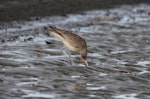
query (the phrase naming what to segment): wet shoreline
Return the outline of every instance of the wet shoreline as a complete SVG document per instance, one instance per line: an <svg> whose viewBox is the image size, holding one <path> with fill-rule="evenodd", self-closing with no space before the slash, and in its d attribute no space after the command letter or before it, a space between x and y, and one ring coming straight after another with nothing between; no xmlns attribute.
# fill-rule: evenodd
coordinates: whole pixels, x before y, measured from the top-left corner
<svg viewBox="0 0 150 99"><path fill-rule="evenodd" d="M38 18L24 19L24 21L13 21L9 23L4 22L4 26L1 27L0 32L0 98L3 99L38 99L101 99L149 99L150 86L150 16L150 5L146 4L139 4L135 5L124 5L113 8L107 9L102 9L86 11L77 14L69 14L62 16L50 16ZM71 31L79 35L84 38L87 43L88 49L88 57L89 67L85 67L82 63L79 62L79 54L72 54L71 56L75 64L74 66L70 66L68 62L68 58L64 55L61 49L63 47L62 43L56 43L60 42L52 36L46 36L42 28L47 25L50 24L59 28ZM48 44L45 42L47 41L51 42Z"/></svg>
<svg viewBox="0 0 150 99"><path fill-rule="evenodd" d="M8 22L18 20L31 20L31 17L35 17L35 20L39 20L39 18L46 16L52 16L59 15L64 16L70 13L82 13L82 11L92 10L101 9L106 9L121 5L125 4L128 5L128 4L130 5L144 3L150 3L150 1L148 0L121 0L123 1L117 0L31 0L27 1L13 0L1 0L0 3L0 22Z"/></svg>

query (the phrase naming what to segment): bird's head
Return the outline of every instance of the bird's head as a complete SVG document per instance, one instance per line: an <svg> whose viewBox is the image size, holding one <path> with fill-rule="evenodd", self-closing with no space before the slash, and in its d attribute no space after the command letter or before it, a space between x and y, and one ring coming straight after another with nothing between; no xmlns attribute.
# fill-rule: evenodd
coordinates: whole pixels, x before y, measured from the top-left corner
<svg viewBox="0 0 150 99"><path fill-rule="evenodd" d="M87 60L85 56L81 56L80 61L86 65L84 66L89 66Z"/></svg>

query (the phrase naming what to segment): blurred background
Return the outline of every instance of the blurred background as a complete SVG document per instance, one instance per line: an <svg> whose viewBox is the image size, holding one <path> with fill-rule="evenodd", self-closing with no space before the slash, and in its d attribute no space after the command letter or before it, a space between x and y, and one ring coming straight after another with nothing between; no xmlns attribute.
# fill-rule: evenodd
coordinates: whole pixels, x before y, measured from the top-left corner
<svg viewBox="0 0 150 99"><path fill-rule="evenodd" d="M69 13L80 13L81 11L101 9L106 9L121 5L126 4L132 5L136 4L145 3L150 3L150 1L148 0L0 0L0 21L9 22L7 21L17 20L21 20L30 19L30 17L40 17L44 16L61 15L63 16Z"/></svg>

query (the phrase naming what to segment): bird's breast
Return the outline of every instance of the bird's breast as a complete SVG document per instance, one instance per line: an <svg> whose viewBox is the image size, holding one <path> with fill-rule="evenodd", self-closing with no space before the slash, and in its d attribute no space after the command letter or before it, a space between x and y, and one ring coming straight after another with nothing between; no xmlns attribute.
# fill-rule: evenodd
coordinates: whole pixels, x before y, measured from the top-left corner
<svg viewBox="0 0 150 99"><path fill-rule="evenodd" d="M77 52L78 52L78 48L76 47L75 47L68 42L67 41L63 41L64 45L69 49L72 51Z"/></svg>

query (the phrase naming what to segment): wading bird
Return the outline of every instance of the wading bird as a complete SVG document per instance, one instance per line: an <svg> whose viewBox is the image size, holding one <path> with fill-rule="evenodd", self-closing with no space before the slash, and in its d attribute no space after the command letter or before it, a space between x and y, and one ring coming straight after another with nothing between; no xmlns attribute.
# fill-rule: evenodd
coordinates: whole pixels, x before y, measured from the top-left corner
<svg viewBox="0 0 150 99"><path fill-rule="evenodd" d="M64 30L56 28L57 27L50 26L46 26L48 27L44 27L44 31L49 34L51 34L57 38L61 41L62 41L65 46L66 47L70 50L74 52L79 53L81 56L80 61L86 65L84 66L88 66L87 57L87 46L85 40L78 35L69 31Z"/></svg>

